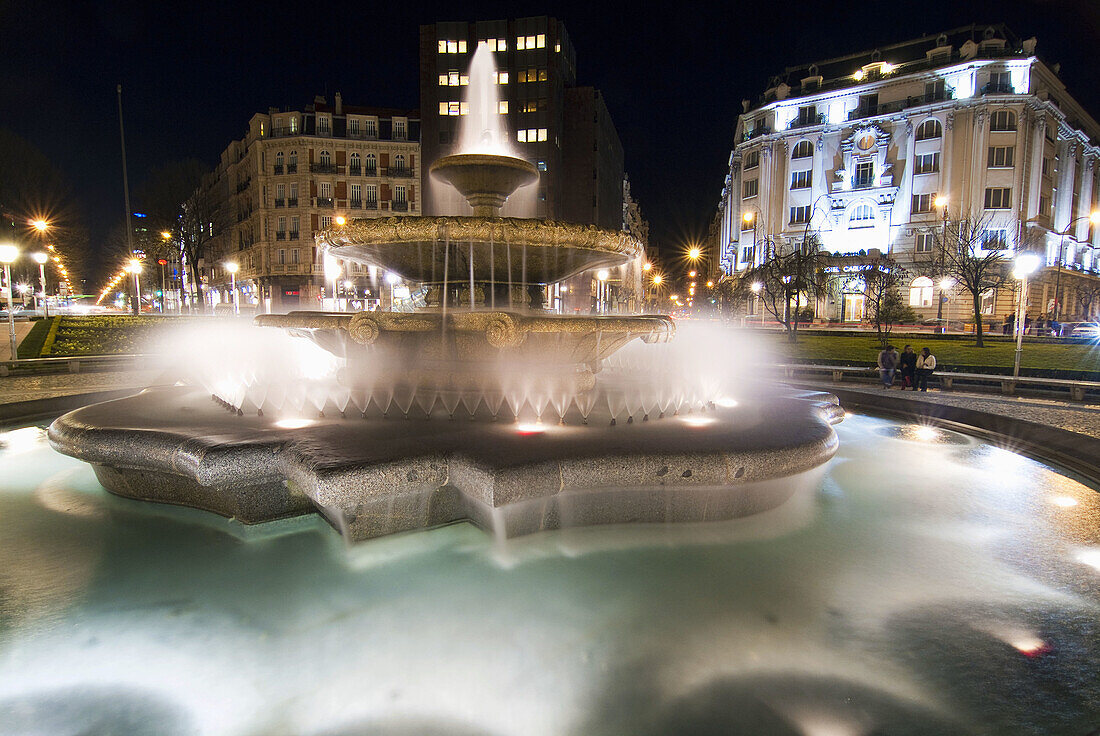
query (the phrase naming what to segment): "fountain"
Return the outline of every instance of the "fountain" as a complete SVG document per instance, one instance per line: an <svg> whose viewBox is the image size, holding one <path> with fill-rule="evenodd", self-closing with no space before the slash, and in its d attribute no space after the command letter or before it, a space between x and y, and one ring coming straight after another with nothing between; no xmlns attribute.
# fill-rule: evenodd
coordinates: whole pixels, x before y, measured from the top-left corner
<svg viewBox="0 0 1100 736"><path fill-rule="evenodd" d="M462 152L432 163L432 175L458 189L474 210L473 216L395 217L354 221L318 234L317 243L332 257L380 268L423 285L428 307L416 312L295 313L257 316L256 324L308 338L336 363L333 372L276 381L258 375L263 367L244 365L199 380L81 409L59 418L49 429L54 448L92 463L103 486L122 496L204 508L251 524L319 510L347 539L359 540L466 519L505 538L567 525L720 520L762 512L784 503L837 449L834 425L843 414L829 394L781 391L732 397L730 385L712 377L697 356L688 361L672 342L677 328L669 317L656 315L558 316L543 309L544 287L590 269L620 266L645 255L643 246L627 234L584 225L500 216L500 209L517 188L535 182L538 169L509 150L497 110L490 53L479 50L471 69L470 110Z"/></svg>

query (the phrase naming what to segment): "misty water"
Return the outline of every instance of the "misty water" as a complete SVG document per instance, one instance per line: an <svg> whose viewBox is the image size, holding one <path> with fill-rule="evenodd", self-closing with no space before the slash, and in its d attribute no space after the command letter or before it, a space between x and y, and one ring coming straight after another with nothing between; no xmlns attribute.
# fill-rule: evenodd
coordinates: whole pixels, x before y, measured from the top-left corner
<svg viewBox="0 0 1100 736"><path fill-rule="evenodd" d="M501 543L466 523L345 547L336 532L314 517L249 528L199 511L122 500L103 491L88 465L53 453L35 426L0 434L0 729L0 734L573 734L798 734L813 736L888 734L1085 734L1100 725L1100 494L1036 462L963 435L855 415L837 427L842 449L824 469L821 490L803 494L775 512L730 523L568 529Z"/></svg>

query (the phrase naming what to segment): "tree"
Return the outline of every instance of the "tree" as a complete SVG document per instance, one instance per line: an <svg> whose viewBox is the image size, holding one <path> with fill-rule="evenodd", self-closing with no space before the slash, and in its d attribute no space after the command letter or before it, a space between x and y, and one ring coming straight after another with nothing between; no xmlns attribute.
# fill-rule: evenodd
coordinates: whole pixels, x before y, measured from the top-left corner
<svg viewBox="0 0 1100 736"><path fill-rule="evenodd" d="M884 255L866 264L870 266L862 272L865 304L869 316L874 323L878 339L882 347L886 347L892 326L900 322L915 320L916 316L913 311L903 300L898 286L908 280L908 272L895 261Z"/></svg>
<svg viewBox="0 0 1100 736"><path fill-rule="evenodd" d="M761 284L759 295L764 308L783 324L790 342L796 342L798 323L805 313L800 304L801 298L814 299L824 293L825 285L823 257L814 234L808 234L801 244L786 249L769 241L765 243L766 251L762 264L751 269L743 277L742 282L750 284L756 282Z"/></svg>
<svg viewBox="0 0 1100 736"><path fill-rule="evenodd" d="M1002 250L983 249L990 216L972 216L968 215L947 224L945 233L939 229L933 230L937 254L942 265L942 275L949 276L971 296L977 347L984 347L981 302L983 294L1002 288L1011 279L1009 262L1004 256Z"/></svg>
<svg viewBox="0 0 1100 736"><path fill-rule="evenodd" d="M1079 305L1079 310L1082 316L1086 319L1092 318L1094 308L1100 300L1100 281L1090 279L1079 284L1076 288L1077 301Z"/></svg>

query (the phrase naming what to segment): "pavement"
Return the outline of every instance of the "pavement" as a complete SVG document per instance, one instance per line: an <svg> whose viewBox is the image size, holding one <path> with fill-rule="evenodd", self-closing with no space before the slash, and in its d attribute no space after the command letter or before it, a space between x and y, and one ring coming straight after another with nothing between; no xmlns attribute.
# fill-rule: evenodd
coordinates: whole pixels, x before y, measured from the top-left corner
<svg viewBox="0 0 1100 736"><path fill-rule="evenodd" d="M799 385L811 386L815 389L832 392L843 391L875 397L898 398L930 405L951 407L982 412L1057 428L1094 438L1100 438L1100 405L1073 401L1043 398L1010 396L954 390L948 391L930 388L928 392L895 389L883 390L880 385L863 385L849 381L838 384L824 380L811 382L799 381Z"/></svg>
<svg viewBox="0 0 1100 736"><path fill-rule="evenodd" d="M153 384L161 382L162 370L127 370L120 371L31 375L14 375L0 378L0 404L61 397L87 393L128 389L139 390Z"/></svg>

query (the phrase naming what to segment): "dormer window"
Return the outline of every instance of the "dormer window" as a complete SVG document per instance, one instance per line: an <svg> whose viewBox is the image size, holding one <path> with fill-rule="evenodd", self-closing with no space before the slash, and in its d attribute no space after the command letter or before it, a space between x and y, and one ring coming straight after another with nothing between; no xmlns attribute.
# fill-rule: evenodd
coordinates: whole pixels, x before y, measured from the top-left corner
<svg viewBox="0 0 1100 736"><path fill-rule="evenodd" d="M331 134L331 118L326 115L319 115L317 121L317 125L318 133L324 135Z"/></svg>

